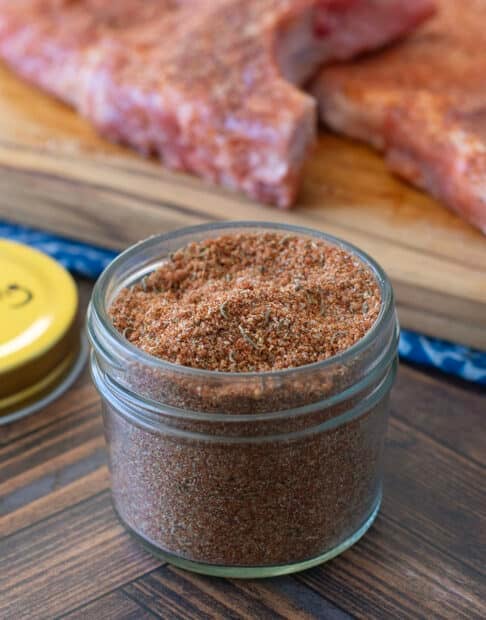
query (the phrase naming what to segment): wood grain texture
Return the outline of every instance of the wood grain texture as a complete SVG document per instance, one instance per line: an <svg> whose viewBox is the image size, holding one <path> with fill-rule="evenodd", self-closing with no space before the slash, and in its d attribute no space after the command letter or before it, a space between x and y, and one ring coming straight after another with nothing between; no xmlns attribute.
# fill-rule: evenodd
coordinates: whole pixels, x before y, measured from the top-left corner
<svg viewBox="0 0 486 620"><path fill-rule="evenodd" d="M351 617L291 577L255 582L219 579L190 574L169 566L164 566L124 587L123 592L128 594L160 617L200 619L205 618L252 620L256 618L276 619L289 618L300 618L307 620L326 613L329 618L342 619Z"/></svg>
<svg viewBox="0 0 486 620"><path fill-rule="evenodd" d="M470 345L486 348L486 238L444 208L391 176L380 158L365 147L328 135L323 135L307 167L304 185L297 208L289 212L262 207L236 195L217 189L188 176L172 174L154 162L143 160L127 150L109 144L98 137L88 124L63 105L24 84L0 66L0 216L114 248L121 248L152 234L206 221L226 219L270 220L310 226L349 240L374 256L390 274L396 290L403 325Z"/></svg>
<svg viewBox="0 0 486 620"><path fill-rule="evenodd" d="M152 620L158 616L152 613L138 604L120 591L114 591L92 602L62 616L62 618L72 620L86 620L92 618L98 620Z"/></svg>
<svg viewBox="0 0 486 620"><path fill-rule="evenodd" d="M8 620L68 618L75 620L122 620L226 618L298 619L321 618L328 620L410 618L483 619L486 615L486 580L484 558L486 554L485 425L486 398L483 392L402 366L393 394L386 460L385 497L382 511L370 532L353 548L330 563L295 576L258 581L221 580L190 574L156 561L133 542L114 516L111 506L99 402L86 372L69 392L42 412L0 430L0 618ZM82 285L82 296L85 301L90 287Z"/></svg>

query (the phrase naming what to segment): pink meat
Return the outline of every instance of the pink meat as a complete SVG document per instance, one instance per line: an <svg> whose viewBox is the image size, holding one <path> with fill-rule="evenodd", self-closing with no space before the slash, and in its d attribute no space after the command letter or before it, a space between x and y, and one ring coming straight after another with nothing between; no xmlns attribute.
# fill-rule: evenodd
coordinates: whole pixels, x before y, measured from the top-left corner
<svg viewBox="0 0 486 620"><path fill-rule="evenodd" d="M295 87L310 77L322 62L347 58L382 45L410 30L431 12L431 0L149 0L103 0L0 0L0 55L16 72L75 107L111 140L131 145L143 154L155 154L171 169L188 171L229 188L246 192L251 198L285 207L291 205L296 197L305 160L316 137L316 113L314 100Z"/></svg>
<svg viewBox="0 0 486 620"><path fill-rule="evenodd" d="M484 60L486 56L486 0L439 0L438 14L399 45L356 62L328 67L322 71L312 88L319 101L322 119L335 130L365 141L384 151L391 169L442 201L461 216L486 233L486 76Z"/></svg>

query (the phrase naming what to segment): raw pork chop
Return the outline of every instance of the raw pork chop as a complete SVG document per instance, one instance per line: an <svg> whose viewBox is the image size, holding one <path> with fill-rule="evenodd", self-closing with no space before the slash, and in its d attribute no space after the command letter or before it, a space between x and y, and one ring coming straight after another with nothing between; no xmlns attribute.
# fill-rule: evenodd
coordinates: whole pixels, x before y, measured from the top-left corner
<svg viewBox="0 0 486 620"><path fill-rule="evenodd" d="M337 131L364 140L385 151L391 168L416 185L428 191L486 233L486 0L439 0L439 14L399 45L352 64L325 68L311 90L318 96L323 120Z"/></svg>
<svg viewBox="0 0 486 620"><path fill-rule="evenodd" d="M431 0L143 0L0 0L0 55L16 72L74 106L108 138L131 145L144 154L157 154L164 163L174 169L189 171L230 188L238 189L259 200L287 207L295 200L303 164L315 137L315 101L294 87L308 79L322 62L346 58L382 45L413 28L431 12Z"/></svg>

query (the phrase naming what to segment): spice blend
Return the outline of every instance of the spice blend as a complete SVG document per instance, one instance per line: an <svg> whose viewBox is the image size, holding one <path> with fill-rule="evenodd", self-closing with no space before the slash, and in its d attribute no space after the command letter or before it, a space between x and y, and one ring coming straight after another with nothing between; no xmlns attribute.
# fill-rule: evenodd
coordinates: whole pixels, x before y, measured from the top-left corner
<svg viewBox="0 0 486 620"><path fill-rule="evenodd" d="M114 504L123 522L157 551L207 566L270 567L295 564L324 555L346 542L371 521L381 499L381 465L389 396L396 352L394 321L368 344L364 353L344 365L338 362L326 367L304 365L334 357L364 337L377 320L381 307L381 289L372 271L356 254L316 238L272 232L233 233L185 246L131 288L122 288L109 308L114 327L138 348L181 367L154 368L137 361L126 363L122 382L138 397L151 399L152 405L140 400L140 411L129 410L116 393L103 390L105 427L109 448ZM386 351L385 359L372 374L367 372L368 362ZM201 376L189 373L189 368L228 372L208 372ZM360 383L360 389L347 395L347 389Z"/></svg>
<svg viewBox="0 0 486 620"><path fill-rule="evenodd" d="M364 336L376 320L380 309L380 294L377 282L371 271L355 256L336 246L298 236L273 233L242 233L191 244L171 255L170 260L135 286L120 293L111 308L111 315L115 326L132 344L155 356L177 364L208 370L236 372L267 371L297 367L326 359L348 348Z"/></svg>
<svg viewBox="0 0 486 620"><path fill-rule="evenodd" d="M223 566L275 566L300 562L316 557L342 543L362 526L377 507L381 498L381 464L387 404L385 399L358 420L328 431L282 439L272 437L263 442L230 443L184 438L151 431L132 425L113 408L107 410L107 433L111 446L112 487L115 506L122 520L136 533L160 550L192 561Z"/></svg>

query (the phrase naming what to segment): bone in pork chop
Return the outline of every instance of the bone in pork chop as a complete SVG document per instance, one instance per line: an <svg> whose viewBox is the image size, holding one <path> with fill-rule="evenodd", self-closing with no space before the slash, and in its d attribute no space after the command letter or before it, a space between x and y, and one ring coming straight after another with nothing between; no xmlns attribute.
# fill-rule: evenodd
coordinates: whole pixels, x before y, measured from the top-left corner
<svg viewBox="0 0 486 620"><path fill-rule="evenodd" d="M230 188L240 190L261 201L288 207L295 199L305 159L315 139L316 112L314 100L295 87L308 79L322 62L349 58L363 51L378 47L412 29L431 12L431 0L143 0L15 0L0 0L0 56L20 75L74 106L110 139L130 145L145 154L156 154L169 168L191 172Z"/></svg>
<svg viewBox="0 0 486 620"><path fill-rule="evenodd" d="M356 62L325 68L311 89L318 98L323 120L335 130L366 141L385 152L390 166L396 172L441 200L456 212L486 233L486 64L486 0L439 0L437 15L399 45Z"/></svg>

